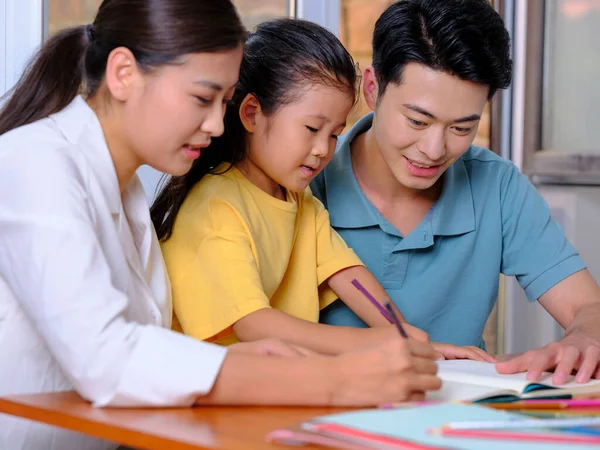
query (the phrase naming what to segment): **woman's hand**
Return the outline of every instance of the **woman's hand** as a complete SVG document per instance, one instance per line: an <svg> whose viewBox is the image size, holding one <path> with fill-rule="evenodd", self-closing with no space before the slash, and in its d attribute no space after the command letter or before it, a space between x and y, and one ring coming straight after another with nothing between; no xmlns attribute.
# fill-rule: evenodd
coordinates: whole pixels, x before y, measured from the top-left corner
<svg viewBox="0 0 600 450"><path fill-rule="evenodd" d="M329 360L334 364L330 373L335 379L330 403L335 406L356 406L375 405L387 402L416 401L424 399L426 391L435 390L441 388L441 380L436 376L437 368L435 361L436 353L431 344L411 339L404 339L398 333L391 338L377 345L342 354Z"/></svg>

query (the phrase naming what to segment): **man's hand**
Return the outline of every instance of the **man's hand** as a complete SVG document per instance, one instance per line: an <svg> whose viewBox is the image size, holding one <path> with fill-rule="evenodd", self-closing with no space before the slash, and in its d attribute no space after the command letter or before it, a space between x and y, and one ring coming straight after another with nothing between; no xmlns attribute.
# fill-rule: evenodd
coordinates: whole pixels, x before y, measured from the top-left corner
<svg viewBox="0 0 600 450"><path fill-rule="evenodd" d="M600 342L592 338L572 333L560 341L551 343L539 349L529 351L515 358L497 364L497 372L505 374L527 372L527 379L533 382L538 381L541 377L542 372L554 369L554 374L551 382L556 385L564 384L573 371L577 371L575 381L579 383L586 383L592 378L600 379Z"/></svg>

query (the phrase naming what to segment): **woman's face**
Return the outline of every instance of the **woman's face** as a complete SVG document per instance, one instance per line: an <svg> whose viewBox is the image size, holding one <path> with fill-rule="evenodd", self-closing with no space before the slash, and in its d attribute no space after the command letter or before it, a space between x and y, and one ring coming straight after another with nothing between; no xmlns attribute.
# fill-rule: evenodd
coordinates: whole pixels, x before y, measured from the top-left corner
<svg viewBox="0 0 600 450"><path fill-rule="evenodd" d="M125 138L140 164L147 164L160 171L173 175L183 175L190 169L193 162L200 154L201 149L209 145L212 137L221 135L224 131L223 118L227 103L232 97L238 78L243 51L242 46L231 50L208 53L187 54L178 64L166 65L144 74L140 86L124 105L122 117Z"/></svg>

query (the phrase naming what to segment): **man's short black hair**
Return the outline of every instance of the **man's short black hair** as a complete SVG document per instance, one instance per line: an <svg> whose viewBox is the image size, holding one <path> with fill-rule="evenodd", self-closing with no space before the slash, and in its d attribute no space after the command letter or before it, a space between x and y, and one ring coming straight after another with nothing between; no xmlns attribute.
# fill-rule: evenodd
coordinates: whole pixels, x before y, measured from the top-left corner
<svg viewBox="0 0 600 450"><path fill-rule="evenodd" d="M389 83L401 84L403 68L410 62L420 63L430 68L489 87L489 99L499 89L504 89L510 85L512 74L512 61L510 55L510 38L501 17L490 4L488 0L400 0L393 4L381 15L376 24L373 39L373 65L379 86L379 96L383 95Z"/></svg>

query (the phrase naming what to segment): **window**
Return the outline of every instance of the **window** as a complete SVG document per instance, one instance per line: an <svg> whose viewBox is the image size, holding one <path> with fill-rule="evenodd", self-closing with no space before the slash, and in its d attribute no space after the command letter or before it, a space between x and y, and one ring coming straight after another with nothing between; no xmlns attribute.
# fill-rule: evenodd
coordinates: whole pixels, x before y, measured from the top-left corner
<svg viewBox="0 0 600 450"><path fill-rule="evenodd" d="M47 0L48 8L48 35L51 35L57 31L64 28L88 23L92 21L102 0ZM291 2L288 0L233 0L247 28L251 30L255 25L263 21L278 17L290 15L290 8Z"/></svg>

